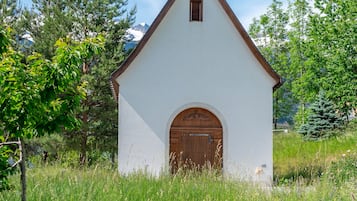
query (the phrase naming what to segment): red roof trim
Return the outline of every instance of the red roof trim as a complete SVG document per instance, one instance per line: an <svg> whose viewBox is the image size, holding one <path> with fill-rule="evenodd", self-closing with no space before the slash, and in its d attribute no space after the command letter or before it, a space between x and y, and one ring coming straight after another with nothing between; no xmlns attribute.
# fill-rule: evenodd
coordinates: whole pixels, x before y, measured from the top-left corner
<svg viewBox="0 0 357 201"><path fill-rule="evenodd" d="M154 21L147 32L137 46L125 61L121 65L117 70L112 73L111 78L112 91L116 99L118 98L119 90L119 85L116 81L116 78L120 76L130 65L141 51L153 34L157 28L172 6L175 0L168 0L167 2ZM249 48L262 66L269 75L276 81L276 85L274 86L274 90L281 86L282 82L281 78L272 68L259 51L239 21L226 1L227 0L218 0L235 27L243 38Z"/></svg>

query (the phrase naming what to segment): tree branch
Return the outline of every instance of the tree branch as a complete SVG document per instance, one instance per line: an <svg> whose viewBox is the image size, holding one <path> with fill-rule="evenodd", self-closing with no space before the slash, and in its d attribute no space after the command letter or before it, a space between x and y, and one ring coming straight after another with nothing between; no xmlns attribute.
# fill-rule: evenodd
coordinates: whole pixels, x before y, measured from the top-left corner
<svg viewBox="0 0 357 201"><path fill-rule="evenodd" d="M20 139L17 141L13 141L0 143L0 147L6 145L11 145L15 144L19 146L19 152L20 150L19 156L19 160L18 160L13 164L10 166L13 168L18 165L18 164L22 162L22 145Z"/></svg>
<svg viewBox="0 0 357 201"><path fill-rule="evenodd" d="M6 142L0 143L0 146L9 145L16 144L20 146L21 144L21 142L19 141L9 141L11 142Z"/></svg>
<svg viewBox="0 0 357 201"><path fill-rule="evenodd" d="M12 165L11 164L11 168L13 168L17 166L18 164L22 162L22 156L19 157L21 158ZM21 153L20 155L22 155Z"/></svg>

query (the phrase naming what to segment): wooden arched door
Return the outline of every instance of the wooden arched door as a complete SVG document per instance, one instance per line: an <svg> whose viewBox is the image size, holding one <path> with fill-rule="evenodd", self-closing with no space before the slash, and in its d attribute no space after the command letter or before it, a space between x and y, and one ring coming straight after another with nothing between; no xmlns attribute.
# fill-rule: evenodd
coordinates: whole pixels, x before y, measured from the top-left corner
<svg viewBox="0 0 357 201"><path fill-rule="evenodd" d="M202 108L190 108L179 113L174 120L170 129L170 162L171 172L175 173L180 168L190 168L194 167L200 169L206 165L222 169L223 133L222 126L218 118L214 114L207 110Z"/></svg>

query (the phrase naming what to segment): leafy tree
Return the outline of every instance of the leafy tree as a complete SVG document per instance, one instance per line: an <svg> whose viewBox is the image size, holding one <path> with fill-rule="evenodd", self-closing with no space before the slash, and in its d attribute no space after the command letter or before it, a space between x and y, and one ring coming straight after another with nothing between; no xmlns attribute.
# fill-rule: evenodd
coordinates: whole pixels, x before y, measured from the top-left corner
<svg viewBox="0 0 357 201"><path fill-rule="evenodd" d="M285 82L283 86L276 90L274 94L274 127L277 128L278 119L292 123L292 113L295 100L291 92L291 88L292 80L290 75L289 62L289 57L287 45L287 26L289 18L288 14L284 11L282 2L277 0L273 0L273 3L269 7L266 14L262 15L259 20L255 19L250 27L250 35L254 38L260 40L258 46L259 49L270 64L281 76L285 78Z"/></svg>
<svg viewBox="0 0 357 201"><path fill-rule="evenodd" d="M9 188L9 184L7 178L10 174L14 173L14 170L8 162L9 156L9 154L13 152L12 151L8 146L0 146L0 192ZM10 42L8 38L7 37L7 33L0 25L0 60L4 59L3 58L2 54L8 51L9 46ZM4 126L0 120L0 144L5 142L4 133Z"/></svg>
<svg viewBox="0 0 357 201"><path fill-rule="evenodd" d="M9 153L12 153L12 150L7 146L0 146L0 187L0 192L4 190L8 190L10 187L7 177L15 172L15 170L9 162ZM2 139L1 138L0 143L4 143L4 140Z"/></svg>
<svg viewBox="0 0 357 201"><path fill-rule="evenodd" d="M309 63L309 74L313 75L317 78L315 81L317 85L321 86L326 93L327 98L335 103L339 111L347 117L351 110L357 108L357 62L356 58L357 52L356 48L357 40L357 32L356 15L357 1L333 0L315 0L315 8L317 11L311 17L311 22L308 34L309 40L309 49L313 51L308 51Z"/></svg>
<svg viewBox="0 0 357 201"><path fill-rule="evenodd" d="M1 25L0 23L0 59L2 59L2 55L3 53L8 51L10 43L10 41L7 35L8 31L5 30Z"/></svg>
<svg viewBox="0 0 357 201"><path fill-rule="evenodd" d="M310 113L307 122L300 127L299 133L303 134L307 140L315 140L325 138L330 136L332 130L340 127L342 120L337 113L337 111L334 106L332 102L326 98L325 93L326 92L320 91L316 100L310 107Z"/></svg>
<svg viewBox="0 0 357 201"><path fill-rule="evenodd" d="M102 54L90 60L86 60L81 69L82 80L87 81L86 90L86 99L81 102L81 111L77 115L82 122L82 126L80 130L65 133L65 138L69 146L76 149L80 152L79 164L83 165L88 161L87 152L92 149L109 152L113 155L116 153L117 145L117 106L115 102L112 98L112 94L108 84L108 75L123 61L127 54L124 52L123 45L125 32L131 25L134 19L135 9L127 11L127 0L73 0L69 1L61 0L48 1L42 0L34 0L34 6L38 10L38 14L34 14L33 22L28 29L33 33L35 41L34 49L38 52L43 53L47 58L51 58L54 53L50 45L54 42L54 38L62 37L67 35L76 40L80 41L84 38L102 33L106 38L105 49ZM33 26L39 21L40 26Z"/></svg>
<svg viewBox="0 0 357 201"><path fill-rule="evenodd" d="M0 28L0 44L6 44L6 48L2 49L0 65L0 132L1 142L0 144L2 160L12 153L5 153L3 147L10 144L18 144L20 152L18 161L14 164L20 163L23 194L22 199L26 201L26 174L25 163L24 140L36 136L41 136L45 134L64 129L73 129L78 127L80 123L75 116L77 110L82 100L85 96L85 83L81 81L80 68L84 61L89 59L100 52L103 46L103 38L99 37L84 40L82 43L73 42L69 39L63 40L59 40L56 44L57 47L56 54L52 61L46 60L39 54L34 54L26 58L20 53L13 50L9 45L7 37L3 28ZM1 172L6 171L6 169L1 169Z"/></svg>
<svg viewBox="0 0 357 201"><path fill-rule="evenodd" d="M261 51L275 70L285 78L285 84L278 90L274 93L274 117L275 121L296 113L296 108L299 108L295 116L295 123L297 127L305 123L309 111L307 107L322 88L326 93L327 98L334 102L338 110L347 117L350 112L357 107L357 66L355 57L357 40L356 36L357 28L355 21L356 15L357 1L334 0L315 0L313 9L307 0L295 0L290 2L288 9L290 23L288 27L283 14L280 1L276 1L268 8L267 13L261 16L259 20L255 19L252 24L249 32L253 38L259 38L258 44Z"/></svg>
<svg viewBox="0 0 357 201"><path fill-rule="evenodd" d="M311 8L307 0L295 0L289 4L288 10L290 21L290 28L288 32L288 37L289 39L287 44L289 51L290 66L289 67L290 71L290 75L292 82L292 89L293 95L298 101L299 106L298 111L295 116L294 123L296 127L298 127L305 123L307 116L308 110L306 110L307 104L313 101L313 98L318 88L317 84L315 83L311 73L308 73L309 70L307 61L308 59L307 55L307 51L309 51L307 44L308 39L307 38L309 22L309 15L311 15Z"/></svg>

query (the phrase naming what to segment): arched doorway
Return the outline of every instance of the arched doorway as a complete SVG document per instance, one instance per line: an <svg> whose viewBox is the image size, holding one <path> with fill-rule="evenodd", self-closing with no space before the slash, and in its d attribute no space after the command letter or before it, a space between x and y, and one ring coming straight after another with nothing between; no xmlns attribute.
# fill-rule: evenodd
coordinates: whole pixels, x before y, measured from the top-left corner
<svg viewBox="0 0 357 201"><path fill-rule="evenodd" d="M178 114L173 121L170 130L170 162L171 172L174 173L180 168L190 168L194 167L200 169L206 165L220 169L222 168L223 136L223 132L222 125L218 118L214 114L207 110L202 108L189 108Z"/></svg>

